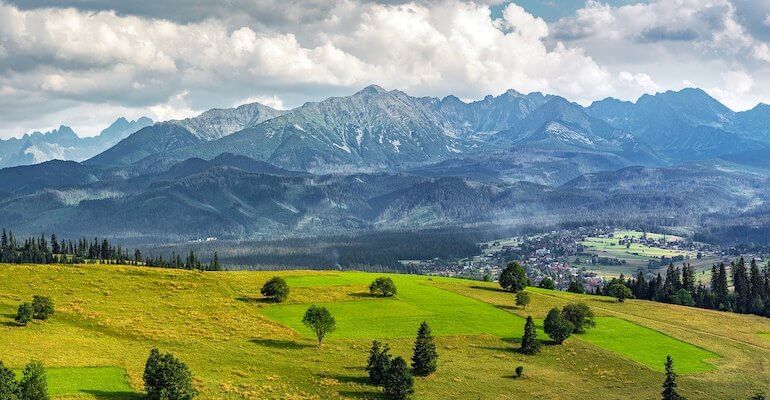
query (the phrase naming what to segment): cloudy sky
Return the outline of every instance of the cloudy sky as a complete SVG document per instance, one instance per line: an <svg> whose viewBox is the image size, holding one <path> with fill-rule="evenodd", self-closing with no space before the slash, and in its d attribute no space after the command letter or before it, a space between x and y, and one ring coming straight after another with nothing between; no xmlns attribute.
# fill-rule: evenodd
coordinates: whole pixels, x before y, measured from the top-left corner
<svg viewBox="0 0 770 400"><path fill-rule="evenodd" d="M744 0L520 0L516 1L488 0L230 0L225 2L205 0L146 1L103 0L0 0L0 138L68 124L82 136L93 135L119 116L134 118L145 115L157 120L187 117L213 107L228 107L255 100L282 109L331 96L349 94L371 83L417 95L442 96L452 94L471 100L513 88L522 92L539 91L561 95L583 104L609 96L635 100L639 95L697 85L736 110L745 110L761 102L770 103L770 1Z"/></svg>

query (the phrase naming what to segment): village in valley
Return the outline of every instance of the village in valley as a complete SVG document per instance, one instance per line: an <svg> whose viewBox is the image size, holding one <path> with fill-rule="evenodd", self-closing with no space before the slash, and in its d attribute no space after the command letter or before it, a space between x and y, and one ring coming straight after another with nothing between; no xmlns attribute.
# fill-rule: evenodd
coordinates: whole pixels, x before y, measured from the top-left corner
<svg viewBox="0 0 770 400"><path fill-rule="evenodd" d="M474 257L459 259L440 259L408 261L425 274L481 280L494 280L509 262L515 261L523 265L534 285L546 277L553 279L557 288L566 289L572 280L579 280L588 291L602 286L606 280L623 276L627 277L636 276L641 270L648 278L663 272L671 264L680 265L685 262L694 268L698 279L704 282L709 279L711 266L723 262L727 263L737 255L762 260L763 254L743 254L737 249L693 241L679 236L606 226L602 227L584 227L556 230L541 234L517 236L479 244L480 254Z"/></svg>

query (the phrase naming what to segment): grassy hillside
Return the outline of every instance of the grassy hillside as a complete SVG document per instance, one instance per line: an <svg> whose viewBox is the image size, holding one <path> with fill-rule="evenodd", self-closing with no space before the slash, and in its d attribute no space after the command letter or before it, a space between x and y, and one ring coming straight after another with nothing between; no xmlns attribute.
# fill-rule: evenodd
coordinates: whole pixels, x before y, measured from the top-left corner
<svg viewBox="0 0 770 400"><path fill-rule="evenodd" d="M434 327L440 357L438 373L416 382L416 399L655 399L663 382L662 364L667 353L675 357L681 391L690 399L744 399L760 389L770 393L770 319L631 300L621 305L604 298L529 288L533 300L526 312L514 306L513 295L498 290L495 284L421 276L392 275L400 294L392 299L371 298L366 287L378 275L353 272L231 272L211 273L97 265L79 266L0 266L0 360L16 370L32 359L40 359L50 368L49 381L54 399L138 399L144 363L152 345L175 354L190 366L203 399L379 399L377 390L365 384L364 367L371 339L383 339L391 345L394 355L410 356L414 333L423 319ZM539 356L524 356L514 351L527 313L541 322L549 308L573 301L586 301L597 313L597 327L585 334L571 337L564 346L546 345ZM299 319L310 303L324 303L338 320L338 328L319 350ZM58 311L50 320L19 328L12 321L17 305L37 294L52 296ZM287 303L279 305L264 302L258 292L263 283L275 274L285 276L292 292ZM517 365L524 365L526 380L511 379Z"/></svg>

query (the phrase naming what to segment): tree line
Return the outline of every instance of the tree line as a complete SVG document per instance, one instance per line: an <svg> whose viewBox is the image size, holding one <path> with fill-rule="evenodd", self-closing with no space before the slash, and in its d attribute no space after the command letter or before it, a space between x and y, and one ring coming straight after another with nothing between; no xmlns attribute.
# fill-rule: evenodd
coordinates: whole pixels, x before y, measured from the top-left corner
<svg viewBox="0 0 770 400"><path fill-rule="evenodd" d="M183 258L181 254L173 253L168 259L161 256L143 257L142 253L138 248L132 251L119 245L115 245L105 238L81 239L73 241L60 239L54 234L49 237L42 233L39 237L16 238L12 231L4 229L0 235L0 263L9 263L20 264L24 263L45 264L74 264L89 263L141 265L155 267L217 271L222 269L216 251L209 263L203 263L192 250Z"/></svg>
<svg viewBox="0 0 770 400"><path fill-rule="evenodd" d="M627 297L732 312L770 317L770 262L762 269L754 258L747 264L744 258L731 262L729 268L723 263L712 265L711 278L708 285L698 282L693 267L686 263L679 268L670 263L664 277L660 273L648 280L641 270L635 278L626 279L622 274L619 278L614 278L595 290L593 294L619 297L619 288L625 286L630 292L631 296L626 296L624 290L621 298ZM732 282L733 290L729 289Z"/></svg>

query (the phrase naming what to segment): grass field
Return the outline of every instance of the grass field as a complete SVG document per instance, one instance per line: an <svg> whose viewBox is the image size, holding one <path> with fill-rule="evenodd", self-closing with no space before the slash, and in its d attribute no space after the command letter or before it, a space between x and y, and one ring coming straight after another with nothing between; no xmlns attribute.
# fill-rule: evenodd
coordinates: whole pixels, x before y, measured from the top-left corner
<svg viewBox="0 0 770 400"><path fill-rule="evenodd" d="M191 367L201 399L378 399L380 391L366 384L364 366L372 338L386 339L394 355L409 357L414 334L423 318L433 326L440 358L437 374L416 380L416 399L656 399L663 376L661 368L665 354L673 354L680 373L679 387L689 399L744 399L760 389L770 393L770 340L757 332L770 332L770 319L632 300L620 305L606 298L529 288L533 301L526 311L514 306L514 297L490 283L421 276L392 275L400 291L396 299L371 298L366 287L378 274L303 271L207 273L118 266L0 266L0 360L17 370L33 359L42 360L49 369L50 389L56 400L132 399L142 388L141 376L146 358L153 345L175 354ZM562 346L546 345L539 356L524 356L514 351L526 314L542 320L549 308L583 300L597 312L598 324L594 330L571 338ZM319 350L299 321L308 303L324 303L338 320L338 329ZM11 321L17 305L37 294L52 296L58 311L50 320L19 328ZM286 277L292 292L286 304L278 305L264 302L258 292L263 283L275 274ZM511 379L515 366L524 365L526 380Z"/></svg>
<svg viewBox="0 0 770 400"><path fill-rule="evenodd" d="M676 360L678 373L684 373L710 371L716 368L706 361L720 358L716 354L663 334L659 332L619 318L611 317L598 317L596 323L596 327L582 335L581 339L623 355L652 369L664 371L663 365L659 362L669 354Z"/></svg>
<svg viewBox="0 0 770 400"><path fill-rule="evenodd" d="M46 369L50 395L57 397L71 395L90 395L99 398L110 397L128 399L137 398L135 391L126 381L126 373L124 369L117 367L71 367L67 368L50 368Z"/></svg>

